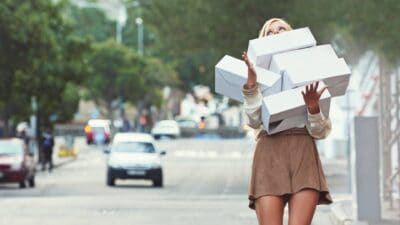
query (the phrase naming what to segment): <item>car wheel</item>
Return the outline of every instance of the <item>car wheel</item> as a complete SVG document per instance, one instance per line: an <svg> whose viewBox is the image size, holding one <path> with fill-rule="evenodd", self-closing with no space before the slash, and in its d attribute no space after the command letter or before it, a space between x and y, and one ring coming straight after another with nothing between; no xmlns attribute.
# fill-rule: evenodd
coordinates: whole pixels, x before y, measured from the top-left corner
<svg viewBox="0 0 400 225"><path fill-rule="evenodd" d="M152 180L154 188L155 187L163 187L163 179L162 172Z"/></svg>
<svg viewBox="0 0 400 225"><path fill-rule="evenodd" d="M35 178L33 175L28 181L29 187L35 187Z"/></svg>
<svg viewBox="0 0 400 225"><path fill-rule="evenodd" d="M19 188L26 188L26 183L24 179L23 181L19 182Z"/></svg>
<svg viewBox="0 0 400 225"><path fill-rule="evenodd" d="M114 186L115 184L115 180L113 176L112 178L112 176L108 174L107 177L107 185L110 186Z"/></svg>
<svg viewBox="0 0 400 225"><path fill-rule="evenodd" d="M154 179L153 182L153 186L156 187L162 187L163 186L163 182L162 179Z"/></svg>

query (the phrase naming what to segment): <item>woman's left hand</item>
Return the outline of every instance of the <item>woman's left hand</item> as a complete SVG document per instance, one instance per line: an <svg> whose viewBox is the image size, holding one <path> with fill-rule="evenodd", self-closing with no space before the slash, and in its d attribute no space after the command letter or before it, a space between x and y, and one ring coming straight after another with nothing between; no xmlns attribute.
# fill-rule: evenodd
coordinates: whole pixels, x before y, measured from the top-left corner
<svg viewBox="0 0 400 225"><path fill-rule="evenodd" d="M305 93L303 90L302 93L303 97L309 112L312 114L316 114L320 112L319 103L320 98L322 94L326 89L327 88L326 86L322 88L322 89L318 91L318 89L317 91L319 83L317 80L317 82L310 84L306 86Z"/></svg>

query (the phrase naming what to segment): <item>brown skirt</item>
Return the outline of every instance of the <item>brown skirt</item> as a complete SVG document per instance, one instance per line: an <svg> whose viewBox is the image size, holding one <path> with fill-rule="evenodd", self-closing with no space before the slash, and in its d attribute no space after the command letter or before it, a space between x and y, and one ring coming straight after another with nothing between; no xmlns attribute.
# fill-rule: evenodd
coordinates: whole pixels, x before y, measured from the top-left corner
<svg viewBox="0 0 400 225"><path fill-rule="evenodd" d="M320 192L318 204L331 204L333 201L328 189L315 141L309 134L306 128L294 128L272 135L268 135L264 130L260 134L256 144L252 167L252 171L249 188L249 207L255 210L255 202L257 198L268 195L283 196L285 200L285 204L289 199L290 195L299 191L305 188L311 188Z"/></svg>

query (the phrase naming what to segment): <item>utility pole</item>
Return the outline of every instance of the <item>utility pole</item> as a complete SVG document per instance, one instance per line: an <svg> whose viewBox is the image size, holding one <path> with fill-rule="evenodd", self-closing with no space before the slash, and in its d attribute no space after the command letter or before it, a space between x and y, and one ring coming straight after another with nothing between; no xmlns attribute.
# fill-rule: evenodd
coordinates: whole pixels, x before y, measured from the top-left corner
<svg viewBox="0 0 400 225"><path fill-rule="evenodd" d="M38 108L37 101L35 96L32 96L31 99L31 107L32 113L30 119L30 134L29 149L30 153L34 154L35 157L37 157L38 150L37 139L38 141L37 134L37 112Z"/></svg>
<svg viewBox="0 0 400 225"><path fill-rule="evenodd" d="M137 17L136 19L136 23L138 27L138 52L142 57L144 53L143 47L144 49L143 36L143 21L141 17Z"/></svg>

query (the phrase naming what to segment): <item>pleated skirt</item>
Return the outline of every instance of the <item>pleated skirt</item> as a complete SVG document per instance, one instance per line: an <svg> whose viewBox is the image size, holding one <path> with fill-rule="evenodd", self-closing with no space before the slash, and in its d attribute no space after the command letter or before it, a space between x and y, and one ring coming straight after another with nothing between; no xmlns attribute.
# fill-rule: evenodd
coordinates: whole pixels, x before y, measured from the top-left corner
<svg viewBox="0 0 400 225"><path fill-rule="evenodd" d="M251 177L249 187L249 208L255 209L255 202L258 198L268 195L283 196L285 200L285 204L289 201L290 195L299 191L305 188L311 188L319 191L319 196L318 205L323 204L331 204L333 201L330 194L321 163L315 141L309 134L306 128L293 128L276 134L270 135L263 131L259 136L257 141L252 164Z"/></svg>

